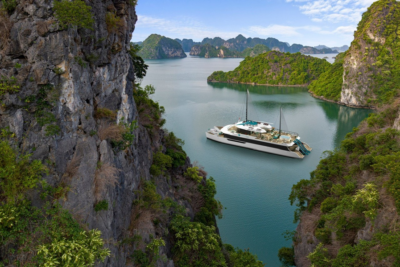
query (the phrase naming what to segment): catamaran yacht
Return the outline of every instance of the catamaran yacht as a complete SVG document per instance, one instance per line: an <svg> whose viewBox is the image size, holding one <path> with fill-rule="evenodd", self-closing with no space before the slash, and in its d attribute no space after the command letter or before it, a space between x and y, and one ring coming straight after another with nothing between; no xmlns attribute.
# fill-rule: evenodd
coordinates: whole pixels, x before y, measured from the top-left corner
<svg viewBox="0 0 400 267"><path fill-rule="evenodd" d="M215 126L206 132L206 137L211 140L226 144L255 150L294 158L302 159L307 155L309 155L312 149L307 143L300 141L300 137L297 133L281 129L282 119L282 108L280 108L279 128L277 129L267 122L248 120L248 91L247 89L246 102L246 119L242 121L240 119L238 122L224 126Z"/></svg>

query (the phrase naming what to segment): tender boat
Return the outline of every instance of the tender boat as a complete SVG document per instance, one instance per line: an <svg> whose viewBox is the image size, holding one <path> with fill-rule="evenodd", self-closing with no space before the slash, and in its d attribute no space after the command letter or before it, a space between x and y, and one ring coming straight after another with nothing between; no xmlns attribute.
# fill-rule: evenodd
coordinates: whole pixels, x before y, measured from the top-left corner
<svg viewBox="0 0 400 267"><path fill-rule="evenodd" d="M248 120L248 91L247 89L246 104L246 120L223 126L215 126L206 132L206 137L211 140L226 144L255 150L294 158L302 159L312 151L312 149L307 143L300 141L300 137L297 133L281 129L282 119L282 107L280 111L279 128L277 129L267 122Z"/></svg>

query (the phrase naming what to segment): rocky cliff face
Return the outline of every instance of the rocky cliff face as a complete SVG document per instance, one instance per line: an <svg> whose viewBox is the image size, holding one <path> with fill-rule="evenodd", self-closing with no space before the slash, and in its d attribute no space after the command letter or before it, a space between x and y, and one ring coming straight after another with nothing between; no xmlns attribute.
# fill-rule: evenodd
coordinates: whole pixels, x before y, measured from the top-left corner
<svg viewBox="0 0 400 267"><path fill-rule="evenodd" d="M201 45L195 45L191 48L190 53L190 55L193 56L199 56L199 55L201 52Z"/></svg>
<svg viewBox="0 0 400 267"><path fill-rule="evenodd" d="M137 18L134 7L129 1L109 0L95 0L86 2L92 9L94 20L93 29L72 27L61 29L53 12L54 1L21 1L14 10L7 13L2 11L2 41L0 47L0 76L5 80L1 84L17 90L1 91L0 129L9 129L13 134L13 143L17 150L32 154L32 158L45 162L50 171L45 180L52 186L64 186L68 193L57 201L73 215L75 219L90 229L100 229L112 256L97 266L133 266L131 256L134 249L143 249L143 245L125 244L124 240L140 235L145 243L150 237L163 236L167 241L160 254L170 257L171 249L165 222L153 225L154 214L149 213L137 220L134 203L145 181L153 179L158 194L164 198L168 197L185 208L185 213L193 219L194 209L188 201L181 198L179 182L172 182L171 177L183 177L184 169L191 164L187 158L185 165L173 169L168 177L151 175L149 171L153 161L153 155L160 149L165 152L164 132L158 128L149 131L145 126L147 117L140 116L133 97L135 86L135 68L128 53L131 37ZM133 131L134 137L127 147L121 148L111 141L112 129L123 123L130 125L135 120L139 126ZM118 18L120 27L110 28L105 19L109 12ZM109 203L107 210L97 212L93 209L100 200ZM181 57L185 53L162 47L166 54ZM43 204L36 193L29 197L37 207ZM158 266L174 266L173 261L158 261Z"/></svg>
<svg viewBox="0 0 400 267"><path fill-rule="evenodd" d="M377 1L365 12L356 32L355 33L355 38L346 54L344 61L343 85L340 101L348 105L359 106L375 105L381 102L386 102L394 96L397 87L399 83L399 70L396 66L400 60L397 26L400 22L400 3L395 1Z"/></svg>

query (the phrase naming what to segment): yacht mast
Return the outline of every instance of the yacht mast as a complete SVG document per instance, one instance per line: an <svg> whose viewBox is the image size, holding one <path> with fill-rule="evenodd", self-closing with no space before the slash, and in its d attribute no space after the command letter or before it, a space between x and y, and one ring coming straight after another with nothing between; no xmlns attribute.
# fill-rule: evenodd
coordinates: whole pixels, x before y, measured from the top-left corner
<svg viewBox="0 0 400 267"><path fill-rule="evenodd" d="M282 107L280 107L280 114L279 129L279 137L281 134L281 128L282 114Z"/></svg>
<svg viewBox="0 0 400 267"><path fill-rule="evenodd" d="M249 92L247 88L246 101L246 121L245 119L246 123L248 119L248 100Z"/></svg>

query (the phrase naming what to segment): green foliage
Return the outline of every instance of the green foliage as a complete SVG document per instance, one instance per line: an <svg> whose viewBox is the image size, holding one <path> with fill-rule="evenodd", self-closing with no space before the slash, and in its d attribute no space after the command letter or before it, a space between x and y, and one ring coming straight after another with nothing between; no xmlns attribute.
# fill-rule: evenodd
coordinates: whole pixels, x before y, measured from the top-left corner
<svg viewBox="0 0 400 267"><path fill-rule="evenodd" d="M65 73L65 71L61 68L57 67L53 69L53 72L57 75L61 75Z"/></svg>
<svg viewBox="0 0 400 267"><path fill-rule="evenodd" d="M15 0L1 0L2 8L3 8L10 14L14 11L17 5L17 1Z"/></svg>
<svg viewBox="0 0 400 267"><path fill-rule="evenodd" d="M0 247L6 256L2 258L2 263L9 265L18 265L18 260L24 258L26 262L30 262L34 266L76 266L71 262L76 260L76 264L80 266L94 266L95 261L102 260L109 255L109 250L103 248L104 243L100 236L100 232L95 230L85 232L66 210L61 209L58 204L54 206L48 203L40 209L33 207L28 201L22 201L17 204L9 203L0 205L0 235L2 238L0 241Z"/></svg>
<svg viewBox="0 0 400 267"><path fill-rule="evenodd" d="M171 157L165 154L163 154L160 150L153 155L153 164L151 165L150 172L152 175L157 176L164 174L167 169L171 167L173 161Z"/></svg>
<svg viewBox="0 0 400 267"><path fill-rule="evenodd" d="M136 121L132 121L131 123L126 123L123 118L122 118L119 125L122 132L122 140L118 141L116 140L112 140L111 143L112 146L115 151L119 151L124 150L132 145L134 141L135 137L134 131L136 130L138 126Z"/></svg>
<svg viewBox="0 0 400 267"><path fill-rule="evenodd" d="M77 64L84 68L88 67L87 66L87 63L85 62L84 61L81 57L77 56L75 56L74 59ZM63 0L65 1L67 0Z"/></svg>
<svg viewBox="0 0 400 267"><path fill-rule="evenodd" d="M362 239L359 243L353 246L351 245L346 245L341 248L340 249L337 256L332 262L332 267L351 266L370 266L370 259L368 253L373 243Z"/></svg>
<svg viewBox="0 0 400 267"><path fill-rule="evenodd" d="M8 78L4 76L2 76L2 78L0 80L0 97L7 93L15 93L19 91L20 87L17 83L17 81L15 77Z"/></svg>
<svg viewBox="0 0 400 267"><path fill-rule="evenodd" d="M334 100L335 101L339 101L340 99L343 81L343 62L338 61L340 63L335 63L325 72L321 74L317 80L315 80L310 84L309 89L311 92L317 96L322 96L328 99Z"/></svg>
<svg viewBox="0 0 400 267"><path fill-rule="evenodd" d="M92 137L96 135L98 133L94 130L91 130L89 133L90 136Z"/></svg>
<svg viewBox="0 0 400 267"><path fill-rule="evenodd" d="M240 57L254 57L260 54L262 54L271 51L266 45L261 44L257 44L252 48L247 48L243 51L240 53Z"/></svg>
<svg viewBox="0 0 400 267"><path fill-rule="evenodd" d="M57 125L51 124L47 126L45 131L45 135L48 136L52 136L57 135L61 132L61 128Z"/></svg>
<svg viewBox="0 0 400 267"><path fill-rule="evenodd" d="M163 239L159 238L156 238L152 240L151 241L146 247L146 251L148 251L150 256L149 255L150 260L149 265L152 266L157 266L157 260L160 259L159 253L160 247L161 247L165 246L165 242Z"/></svg>
<svg viewBox="0 0 400 267"><path fill-rule="evenodd" d="M163 48L173 49L178 50L182 50L183 54L183 50L181 45L176 41L167 37L155 34L152 34L143 42L141 50L136 54L144 59L159 59L168 58L168 55L165 54Z"/></svg>
<svg viewBox="0 0 400 267"><path fill-rule="evenodd" d="M95 117L99 119L106 118L111 120L115 120L117 116L116 112L111 110L107 108L102 108L98 107L96 110L95 115Z"/></svg>
<svg viewBox="0 0 400 267"><path fill-rule="evenodd" d="M198 222L190 222L189 218L178 215L171 221L170 228L175 240L173 249L174 257L174 261L178 263L179 266L191 266L195 267L210 266L226 266L225 260L220 244L220 238L214 226L207 226Z"/></svg>
<svg viewBox="0 0 400 267"><path fill-rule="evenodd" d="M110 251L106 249L103 249L104 243L101 237L101 232L97 230L92 230L88 232L83 231L81 232L70 240L56 240L49 244L41 245L38 250L39 257L43 257L43 266L94 266L96 260L104 261L106 257L110 255Z"/></svg>
<svg viewBox="0 0 400 267"><path fill-rule="evenodd" d="M203 179L203 177L198 174L198 172L199 168L196 166L192 167L188 167L185 173L183 174L187 177L193 180L197 183L200 183Z"/></svg>
<svg viewBox="0 0 400 267"><path fill-rule="evenodd" d="M182 147L184 145L184 141L183 140L176 137L173 132L169 132L166 130L164 130L165 134L164 138L165 142L165 145L167 149L165 154L169 156L173 159L172 165L175 169L176 168L185 164L187 156Z"/></svg>
<svg viewBox="0 0 400 267"><path fill-rule="evenodd" d="M279 249L278 256L280 261L284 267L295 266L294 254L294 250L293 246L289 248L287 247L281 247L283 248Z"/></svg>
<svg viewBox="0 0 400 267"><path fill-rule="evenodd" d="M91 12L91 7L87 5L84 1L80 0L75 0L71 1L65 0L55 1L54 6L55 17L59 22L61 28L74 27L81 28L85 28L92 29L94 22L93 16Z"/></svg>
<svg viewBox="0 0 400 267"><path fill-rule="evenodd" d="M107 200L101 200L103 201L99 201L96 205L95 203L94 210L97 212L104 210L108 210L108 204Z"/></svg>
<svg viewBox="0 0 400 267"><path fill-rule="evenodd" d="M115 16L117 15L113 12L108 12L106 13L106 17L105 19L107 27L107 31L110 33L115 33L122 27L124 27L124 22L121 17Z"/></svg>
<svg viewBox="0 0 400 267"><path fill-rule="evenodd" d="M205 185L201 183L198 185L198 189L202 196L204 200L204 205L200 210L195 216L195 221L203 223L203 224L211 226L215 224L215 216L221 219L222 217L222 212L223 206L219 201L214 198L217 192L216 187L215 181L213 177L209 177L211 178L207 179Z"/></svg>
<svg viewBox="0 0 400 267"><path fill-rule="evenodd" d="M329 197L325 199L321 204L320 210L324 213L328 213L329 212L335 208L337 204L337 200L335 198Z"/></svg>
<svg viewBox="0 0 400 267"><path fill-rule="evenodd" d="M359 75L350 76L348 80L354 84L363 83L363 79L369 79L366 85L369 89L364 97L367 101L367 104L379 105L383 103L390 103L396 95L400 86L400 46L398 43L398 26L400 19L400 2L393 0L381 0L373 3L363 15L355 33L355 39L350 50L364 54L363 61L375 63L367 64L367 69L360 78ZM373 37L367 33L374 32Z"/></svg>
<svg viewBox="0 0 400 267"><path fill-rule="evenodd" d="M249 249L242 250L238 248L234 249L231 245L225 244L224 245L225 249L229 252L229 266L236 267L245 267L249 266L254 267L261 267L265 266L262 262L258 260L257 256L249 252Z"/></svg>
<svg viewBox="0 0 400 267"><path fill-rule="evenodd" d="M361 204L365 207L365 211L363 211L366 217L372 220L376 218L377 214L377 210L379 202L379 193L378 193L376 185L375 185L371 183L366 183L362 189L358 190L354 196L353 197L353 206L357 205L357 202Z"/></svg>
<svg viewBox="0 0 400 267"><path fill-rule="evenodd" d="M323 267L330 266L331 260L329 257L328 250L325 248L324 248L322 243L320 243L315 250L308 255L308 259L310 260L313 267Z"/></svg>
<svg viewBox="0 0 400 267"><path fill-rule="evenodd" d="M154 86L150 85L145 86L145 88L140 87L140 85L136 84L133 94L135 102L138 108L138 111L140 115L140 121L139 119L140 124L144 126L149 132L153 134L160 128L164 125L166 119L162 119L162 115L165 111L164 107L159 105L159 103L151 99L150 95L154 94L155 90Z"/></svg>
<svg viewBox="0 0 400 267"><path fill-rule="evenodd" d="M131 57L134 68L135 77L139 79L143 79L145 76L147 72L148 66L144 61L143 58L137 55L141 48L139 45L132 43L130 43L130 48L128 52Z"/></svg>
<svg viewBox="0 0 400 267"><path fill-rule="evenodd" d="M17 63L15 63L14 67L17 69L19 69L23 66L21 64Z"/></svg>
<svg viewBox="0 0 400 267"><path fill-rule="evenodd" d="M325 60L303 55L299 53L294 54L272 51L257 56L253 58L248 57L240 63L239 67L232 71L228 72L217 71L207 78L208 81L228 82L237 83L251 83L275 85L307 85L319 77L319 76L330 68L330 64Z"/></svg>
<svg viewBox="0 0 400 267"><path fill-rule="evenodd" d="M24 195L28 190L36 188L41 179L42 175L47 172L46 167L42 165L41 161L37 160L31 161L29 154L23 155L17 155L16 151L5 141L0 141L0 194L10 202L16 202L24 199Z"/></svg>
<svg viewBox="0 0 400 267"><path fill-rule="evenodd" d="M331 231L329 229L323 228L321 229L316 229L315 234L316 238L324 244L330 244L331 242Z"/></svg>

